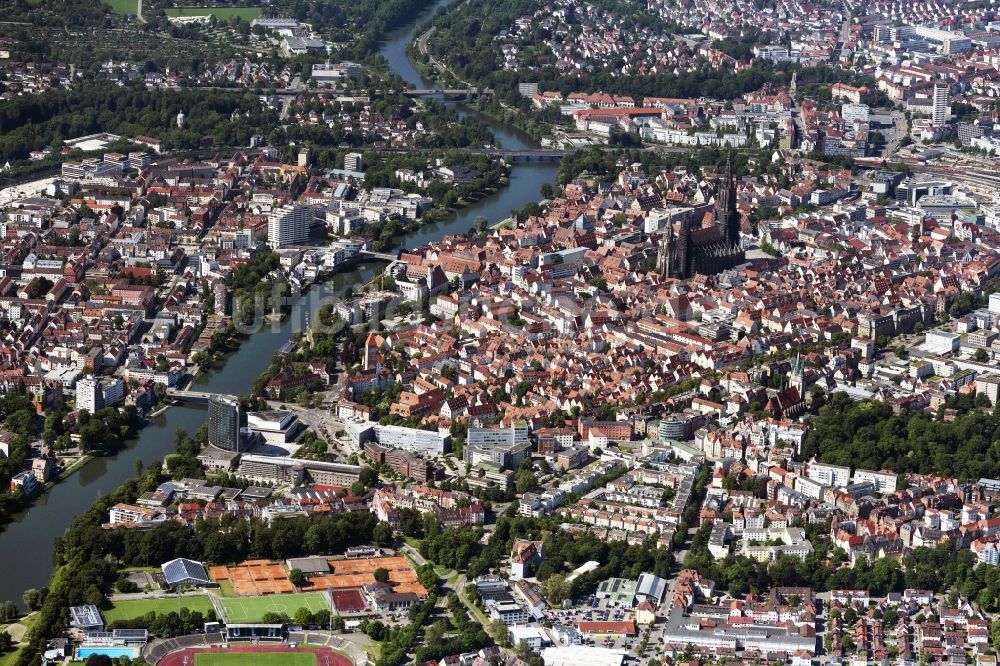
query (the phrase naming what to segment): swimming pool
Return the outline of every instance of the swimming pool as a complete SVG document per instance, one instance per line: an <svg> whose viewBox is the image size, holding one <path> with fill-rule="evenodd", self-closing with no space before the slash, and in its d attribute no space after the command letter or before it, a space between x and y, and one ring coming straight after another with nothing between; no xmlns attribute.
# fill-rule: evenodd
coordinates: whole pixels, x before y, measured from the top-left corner
<svg viewBox="0 0 1000 666"><path fill-rule="evenodd" d="M105 655L111 658L122 657L136 658L140 656L140 648L136 647L81 647L76 649L76 660L83 660L94 654L101 655Z"/></svg>

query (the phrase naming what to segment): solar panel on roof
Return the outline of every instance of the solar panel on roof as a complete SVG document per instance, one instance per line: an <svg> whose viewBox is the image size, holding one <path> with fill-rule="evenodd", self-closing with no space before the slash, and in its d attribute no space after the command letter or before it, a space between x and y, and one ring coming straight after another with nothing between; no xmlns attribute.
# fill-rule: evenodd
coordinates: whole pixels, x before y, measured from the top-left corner
<svg viewBox="0 0 1000 666"><path fill-rule="evenodd" d="M115 637L128 638L145 638L148 634L147 629L115 629L113 633Z"/></svg>
<svg viewBox="0 0 1000 666"><path fill-rule="evenodd" d="M179 558L166 563L162 567L164 576L168 583L172 584L191 580L208 583L209 579L207 573L204 567L201 563L183 558Z"/></svg>

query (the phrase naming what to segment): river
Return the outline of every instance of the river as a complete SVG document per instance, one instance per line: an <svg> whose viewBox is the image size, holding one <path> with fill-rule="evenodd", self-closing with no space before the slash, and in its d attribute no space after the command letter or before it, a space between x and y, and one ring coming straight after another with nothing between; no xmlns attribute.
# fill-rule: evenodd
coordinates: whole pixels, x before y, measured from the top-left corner
<svg viewBox="0 0 1000 666"><path fill-rule="evenodd" d="M173 406L150 423L135 442L115 456L94 459L67 479L57 484L5 527L0 535L5 546L0 551L0 597L0 601L9 599L20 605L24 590L46 586L53 570L54 540L63 533L74 517L103 494L108 493L134 475L137 461L147 465L171 452L175 432L180 427L192 433L204 422L205 408L196 406ZM338 274L318 288L314 288L293 304L291 315L278 326L270 327L251 336L226 361L221 369L200 374L191 388L218 393L246 394L254 380L267 369L273 356L296 330L301 330L307 312L314 313L332 296L342 295L347 287L367 282L376 271L373 265L362 265L350 272ZM547 163L524 163L513 166L509 187L460 211L451 218L419 229L402 239L400 247L413 247L470 229L476 217L485 216L491 224L506 217L512 211L540 198L539 189L544 182L554 183L558 165ZM406 45L411 41L418 26L449 0L440 0L404 26L390 33L381 49L392 70L415 88L434 87L414 70L406 55ZM516 148L535 147L529 136L453 102L448 102L464 114L473 114L489 125L503 147Z"/></svg>

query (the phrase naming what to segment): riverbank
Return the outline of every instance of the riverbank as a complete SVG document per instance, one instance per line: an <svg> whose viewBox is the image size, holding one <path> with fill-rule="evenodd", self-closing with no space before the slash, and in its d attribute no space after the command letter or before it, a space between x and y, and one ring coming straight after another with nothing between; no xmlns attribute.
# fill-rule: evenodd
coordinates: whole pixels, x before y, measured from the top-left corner
<svg viewBox="0 0 1000 666"><path fill-rule="evenodd" d="M45 587L53 577L55 542L79 514L135 476L137 462L147 467L174 452L174 435L179 428L193 434L205 422L205 410L202 406L161 404L147 416L136 439L114 455L98 456L80 464L71 475L60 480L31 510L18 515L2 532L8 546L0 549L0 570L18 573L0 577L0 600L9 599L19 602L25 589ZM371 280L385 263L365 260L329 275L322 285L290 300L290 315L278 325L265 327L250 336L240 337L237 350L223 354L222 362L198 369L186 385L192 390L235 395L248 393L255 380L266 371L274 356L307 319L314 320L325 302ZM478 216L491 221L502 220L531 202L538 201L541 185L555 182L558 167L554 164L534 162L512 164L506 187L440 219L428 220L413 229L402 230L392 240L390 250L427 245L449 235L463 234L472 229ZM405 57L405 48L416 28L415 24L423 21L446 0L442 0L414 19L411 26L394 32L380 48L393 71L414 87L423 87ZM516 149L536 147L530 136L483 118L504 147ZM444 102L464 112L455 102Z"/></svg>
<svg viewBox="0 0 1000 666"><path fill-rule="evenodd" d="M94 454L81 454L71 465L60 471L57 477L52 478L44 483L39 491L33 495L24 499L21 510L11 518L15 519L19 515L30 511L34 504L40 500L43 500L46 495L59 484L66 481L96 457ZM4 526L0 526L0 535L2 535Z"/></svg>

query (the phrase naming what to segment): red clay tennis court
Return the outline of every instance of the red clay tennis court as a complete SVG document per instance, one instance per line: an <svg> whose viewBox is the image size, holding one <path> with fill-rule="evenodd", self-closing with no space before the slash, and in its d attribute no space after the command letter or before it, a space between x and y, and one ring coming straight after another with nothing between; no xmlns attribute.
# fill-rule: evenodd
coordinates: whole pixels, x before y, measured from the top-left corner
<svg viewBox="0 0 1000 666"><path fill-rule="evenodd" d="M333 574L309 577L303 586L303 590L320 590L328 588L334 590L357 589L375 582L374 573L379 568L387 569L388 581L395 591L401 593L412 592L422 597L427 596L427 591L418 581L417 574L408 560L403 557L393 556L350 560L328 560Z"/></svg>
<svg viewBox="0 0 1000 666"><path fill-rule="evenodd" d="M266 560L253 560L244 562L233 567L217 566L210 567L209 574L212 579L217 581L228 580L232 585L234 593L240 596L257 596L262 595L291 593L295 591L294 585L290 582L283 566Z"/></svg>
<svg viewBox="0 0 1000 666"><path fill-rule="evenodd" d="M347 560L328 560L334 575L365 573L373 573L376 569L383 568L390 572L397 571L413 571L412 565L406 558L398 556L379 557Z"/></svg>

